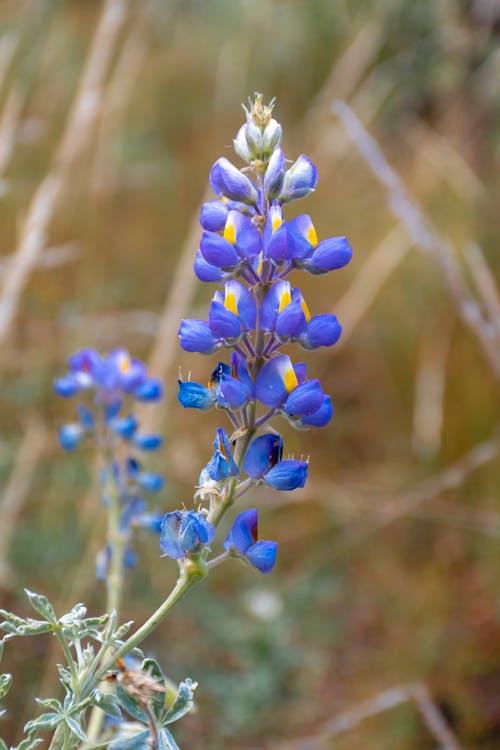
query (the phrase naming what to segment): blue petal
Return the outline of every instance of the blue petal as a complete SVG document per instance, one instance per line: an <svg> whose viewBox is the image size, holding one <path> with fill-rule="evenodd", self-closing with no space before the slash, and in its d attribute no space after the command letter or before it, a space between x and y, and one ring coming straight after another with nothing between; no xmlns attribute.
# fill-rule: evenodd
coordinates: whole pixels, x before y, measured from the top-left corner
<svg viewBox="0 0 500 750"><path fill-rule="evenodd" d="M137 418L131 414L121 419L114 419L109 422L109 425L114 433L126 440L131 439L137 428Z"/></svg>
<svg viewBox="0 0 500 750"><path fill-rule="evenodd" d="M183 514L181 511L175 511L165 515L161 524L160 539L160 546L164 554L174 559L180 559L185 557L186 553L180 544L179 535Z"/></svg>
<svg viewBox="0 0 500 750"><path fill-rule="evenodd" d="M140 401L156 401L161 400L163 393L163 387L160 380L153 378L147 378L134 390L133 394L136 399Z"/></svg>
<svg viewBox="0 0 500 750"><path fill-rule="evenodd" d="M217 267L209 264L203 257L200 250L197 250L193 268L195 274L200 281L207 282L217 282L223 279L224 273Z"/></svg>
<svg viewBox="0 0 500 750"><path fill-rule="evenodd" d="M320 408L323 402L324 394L319 380L307 380L296 387L288 397L284 406L285 412L292 416L300 416L312 414Z"/></svg>
<svg viewBox="0 0 500 750"><path fill-rule="evenodd" d="M289 258L299 262L309 256L317 245L317 236L313 224L309 215L304 214L296 217L289 222L287 226L289 237Z"/></svg>
<svg viewBox="0 0 500 750"><path fill-rule="evenodd" d="M335 315L324 314L315 316L309 322L305 331L300 337L299 343L305 348L310 349L314 349L323 346L330 346L336 343L339 339L343 330Z"/></svg>
<svg viewBox="0 0 500 750"><path fill-rule="evenodd" d="M222 304L216 301L212 301L210 306L209 315L209 325L212 332L217 339L236 339L242 334L241 325L238 316L229 310Z"/></svg>
<svg viewBox="0 0 500 750"><path fill-rule="evenodd" d="M198 383L189 381L179 381L178 382L179 387L178 400L181 406L185 408L193 408L205 411L211 408L214 404L215 398L210 389Z"/></svg>
<svg viewBox="0 0 500 750"><path fill-rule="evenodd" d="M275 489L283 491L290 491L304 486L307 476L307 472L308 466L307 462L298 461L293 459L286 459L276 464L270 471L265 474L264 478L265 482Z"/></svg>
<svg viewBox="0 0 500 750"><path fill-rule="evenodd" d="M214 232L217 232L223 229L228 215L228 207L221 201L210 201L202 204L200 215L200 223L203 229Z"/></svg>
<svg viewBox="0 0 500 750"><path fill-rule="evenodd" d="M265 195L271 201L278 196L282 188L286 170L285 157L282 149L278 147L279 148L275 148L268 163L267 169L265 173L263 186Z"/></svg>
<svg viewBox="0 0 500 750"><path fill-rule="evenodd" d="M229 213L224 232L224 236L228 239L234 235L234 245L240 256L248 260L252 260L261 253L262 245L261 235L249 218L238 211L234 210Z"/></svg>
<svg viewBox="0 0 500 750"><path fill-rule="evenodd" d="M179 332L180 343L182 348L186 351L207 354L214 352L221 344L219 340L213 333L208 323L204 321L195 319L186 319L181 321Z"/></svg>
<svg viewBox="0 0 500 750"><path fill-rule="evenodd" d="M221 236L215 233L204 231L200 245L200 251L203 258L208 265L218 268L232 268L239 262L239 256L234 246Z"/></svg>
<svg viewBox="0 0 500 750"><path fill-rule="evenodd" d="M313 191L317 183L318 175L316 167L313 163L306 155L302 154L285 174L282 191L279 198L282 203L301 198L306 196Z"/></svg>
<svg viewBox="0 0 500 750"><path fill-rule="evenodd" d="M262 573L266 574L271 572L274 567L276 560L278 544L272 541L259 541L247 550L245 556L252 566L259 570Z"/></svg>
<svg viewBox="0 0 500 750"><path fill-rule="evenodd" d="M135 446L140 450L151 451L157 450L162 444L163 440L162 436L158 434L135 434L132 441Z"/></svg>
<svg viewBox="0 0 500 750"><path fill-rule="evenodd" d="M216 398L219 404L224 408L230 407L239 408L247 401L248 394L245 385L238 380L230 376L223 374L218 380L215 389Z"/></svg>
<svg viewBox="0 0 500 750"><path fill-rule="evenodd" d="M280 355L275 357L265 364L257 375L256 382L256 394L258 399L267 406L276 408L284 402L288 395L298 384L296 376L290 359L288 355Z"/></svg>
<svg viewBox="0 0 500 750"><path fill-rule="evenodd" d="M78 378L71 374L70 374L54 380L53 389L56 394L65 398L70 398L82 390L82 386Z"/></svg>
<svg viewBox="0 0 500 750"><path fill-rule="evenodd" d="M254 383L249 373L246 361L238 352L232 352L231 357L231 375L242 383L246 391L247 400L250 400L254 398Z"/></svg>
<svg viewBox="0 0 500 750"><path fill-rule="evenodd" d="M154 492L161 490L164 484L164 480L162 476L154 473L139 471L134 477L137 484L143 489L147 491Z"/></svg>
<svg viewBox="0 0 500 750"><path fill-rule="evenodd" d="M59 430L59 441L62 448L67 451L73 451L79 446L84 436L84 430L80 424L76 423L62 425Z"/></svg>
<svg viewBox="0 0 500 750"><path fill-rule="evenodd" d="M306 328L306 318L301 305L301 301L298 299L286 306L278 316L276 321L275 330L276 334L282 338L296 338Z"/></svg>
<svg viewBox="0 0 500 750"><path fill-rule="evenodd" d="M290 258L289 238L288 225L283 224L271 234L268 241L266 242L264 250L265 257L271 259L276 265L280 265Z"/></svg>
<svg viewBox="0 0 500 750"><path fill-rule="evenodd" d="M333 415L333 408L330 396L325 395L321 406L317 411L310 415L306 416L302 416L300 422L305 425L318 427L322 427L329 423Z"/></svg>
<svg viewBox="0 0 500 750"><path fill-rule="evenodd" d="M235 519L223 546L228 550L232 548L243 554L247 553L248 548L256 543L258 536L258 513L257 509L249 509L239 514Z"/></svg>
<svg viewBox="0 0 500 750"><path fill-rule="evenodd" d="M344 237L333 237L320 242L308 260L303 265L304 269L312 273L324 273L341 268L348 264L352 257L352 250L346 238Z"/></svg>
<svg viewBox="0 0 500 750"><path fill-rule="evenodd" d="M246 203L255 204L258 199L258 194L256 188L248 178L230 162L226 158L222 157L213 165L210 175L210 183L213 189L218 195L222 195L232 200Z"/></svg>
<svg viewBox="0 0 500 750"><path fill-rule="evenodd" d="M268 433L255 438L251 444L244 459L243 470L252 478L259 479L281 459L283 445L283 441L280 435Z"/></svg>
<svg viewBox="0 0 500 750"><path fill-rule="evenodd" d="M95 419L93 414L88 408L81 404L78 407L78 411L80 423L85 430L89 431L93 431L95 427Z"/></svg>

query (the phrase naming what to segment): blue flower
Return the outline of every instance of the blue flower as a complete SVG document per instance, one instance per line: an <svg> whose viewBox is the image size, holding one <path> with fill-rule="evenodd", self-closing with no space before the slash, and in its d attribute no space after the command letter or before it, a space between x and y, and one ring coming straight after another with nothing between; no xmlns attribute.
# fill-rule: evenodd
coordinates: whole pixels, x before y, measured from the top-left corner
<svg viewBox="0 0 500 750"><path fill-rule="evenodd" d="M208 476L209 479L218 482L222 481L232 476L236 476L240 473L239 469L232 456L228 437L226 431L222 428L218 428L216 434L216 438L213 444L215 451L210 461L202 472L203 477ZM200 478L200 485L204 481Z"/></svg>
<svg viewBox="0 0 500 750"><path fill-rule="evenodd" d="M248 217L235 210L231 210L228 215L222 235L209 231L204 231L200 245L200 252L205 262L210 266L221 269L234 269L241 263L251 260L258 256L262 248L260 234Z"/></svg>
<svg viewBox="0 0 500 750"><path fill-rule="evenodd" d="M204 545L209 545L215 537L215 529L201 513L193 511L177 511L165 515L161 524L160 545L162 550L165 555L174 559L182 559L193 553L200 552Z"/></svg>
<svg viewBox="0 0 500 750"><path fill-rule="evenodd" d="M338 269L348 264L352 256L352 249L345 237L332 237L319 242L313 223L308 215L301 215L291 220L287 225L289 235L290 255L296 267L301 268L313 274L322 274L332 270Z"/></svg>
<svg viewBox="0 0 500 750"><path fill-rule="evenodd" d="M283 203L304 197L313 192L316 186L318 178L317 169L313 163L306 155L302 154L295 162L286 173L284 178L283 185L279 198L280 202Z"/></svg>
<svg viewBox="0 0 500 750"><path fill-rule="evenodd" d="M178 334L181 346L186 352L196 352L206 354L210 354L217 350L223 343L220 337L215 336L207 322L196 319L184 319L181 322Z"/></svg>
<svg viewBox="0 0 500 750"><path fill-rule="evenodd" d="M136 459L129 457L126 462L126 468L127 476L131 479L142 489L152 492L156 492L162 489L164 483L164 479L161 475L149 472L143 471L139 463Z"/></svg>
<svg viewBox="0 0 500 750"><path fill-rule="evenodd" d="M288 355L278 355L267 362L262 368L256 378L256 396L266 406L277 409L281 409L290 416L307 416L317 411L323 403L324 394L319 380L304 380L300 383L296 372Z"/></svg>
<svg viewBox="0 0 500 750"><path fill-rule="evenodd" d="M225 158L222 157L215 162L212 168L210 175L210 183L215 193L231 200L251 204L256 204L258 200L258 193L252 182L239 170Z"/></svg>
<svg viewBox="0 0 500 750"><path fill-rule="evenodd" d="M241 556L262 573L270 573L275 565L278 544L273 541L258 541L258 509L250 509L239 514L236 518L224 543L224 548L233 554Z"/></svg>
<svg viewBox="0 0 500 750"><path fill-rule="evenodd" d="M217 232L223 230L226 222L229 209L226 202L218 200L203 203L200 213L200 223L203 229L210 231Z"/></svg>
<svg viewBox="0 0 500 750"><path fill-rule="evenodd" d="M205 411L216 405L225 408L239 408L245 404L249 398L250 394L247 383L240 381L239 377L234 377L230 366L220 361L212 373L207 387L195 382L178 380L179 388L178 399L180 404L185 408L193 408ZM244 376L244 369L240 366L240 371Z"/></svg>
<svg viewBox="0 0 500 750"><path fill-rule="evenodd" d="M263 185L264 192L270 202L278 197L282 189L286 170L285 156L281 148L276 148L273 152L270 159L265 173Z"/></svg>
<svg viewBox="0 0 500 750"><path fill-rule="evenodd" d="M295 340L306 349L313 349L323 346L330 346L337 342L340 337L342 330L336 316L329 314L324 314L312 317L305 301L299 289L292 289L289 282L285 280L280 280L271 287L261 306L261 325L264 330L274 332L281 341Z"/></svg>
<svg viewBox="0 0 500 750"><path fill-rule="evenodd" d="M193 408L205 411L209 409L214 405L216 400L212 389L208 388L197 382L185 381L178 379L179 388L178 397L179 404L185 408Z"/></svg>
<svg viewBox="0 0 500 750"><path fill-rule="evenodd" d="M248 450L243 463L243 470L251 477L257 480L262 480L274 488L281 491L290 491L304 486L307 476L308 462L291 459L282 460L283 440L280 435L268 433L255 438Z"/></svg>

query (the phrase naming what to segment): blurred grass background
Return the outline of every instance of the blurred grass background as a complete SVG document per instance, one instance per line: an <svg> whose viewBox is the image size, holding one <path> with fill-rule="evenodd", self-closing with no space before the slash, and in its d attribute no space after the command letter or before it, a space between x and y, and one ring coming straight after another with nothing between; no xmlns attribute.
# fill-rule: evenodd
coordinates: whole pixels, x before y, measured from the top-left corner
<svg viewBox="0 0 500 750"><path fill-rule="evenodd" d="M284 150L290 159L307 152L320 167L318 192L287 214L306 211L313 216L320 236L347 234L356 253L350 267L331 276L299 280L313 312L336 311L345 327L342 347L305 357L336 404L336 418L327 430L286 434L288 451L312 456L308 488L290 495L261 491L252 496L262 509L261 535L280 541L278 570L264 579L237 565L217 569L146 645L174 679L198 679L198 711L176 729L179 746L211 750L295 747L298 738L312 735L343 710L396 685L422 681L465 748L500 748L500 555L498 374L461 317L434 258L415 247L391 212L385 194L330 108L335 98L349 102L440 234L451 242L468 284L489 316L488 337L498 353L499 312L485 288L498 273L500 10L496 0L177 0L4 0L0 7L0 301L12 287L12 252L39 243L26 265L9 328L0 339L0 478L4 486L0 517L1 606L24 612L23 586L48 594L64 609L83 599L94 612L104 607L103 590L93 579L93 559L103 537L104 514L97 502L87 455L62 456L55 437L58 424L71 416L71 407L51 395L52 378L64 371L67 356L82 345L108 350L119 345L152 362L153 374L166 378L167 406L146 417L168 436L158 464L170 479L159 506L166 511L189 501L219 418L182 411L175 401L178 366L204 381L212 362L180 351L175 333L181 315L204 317L212 290L190 278L198 234L197 217L212 163L222 154L231 158L231 142L242 120L241 103L256 90L277 98L276 117L284 127ZM0 730L12 742L35 709L31 698L58 690L53 644L40 639L9 647L3 664L17 679ZM317 740L316 748L426 749L437 745L410 702L383 713L332 739ZM141 622L173 584L175 566L159 558L158 544L146 535L140 542L140 565L130 576L124 616ZM71 127L71 114L95 35L109 13L79 117L85 128ZM60 175L59 193L44 218L25 233L34 196L44 198L46 174ZM482 249L483 277L472 258L473 242ZM69 123L69 144L60 155Z"/></svg>

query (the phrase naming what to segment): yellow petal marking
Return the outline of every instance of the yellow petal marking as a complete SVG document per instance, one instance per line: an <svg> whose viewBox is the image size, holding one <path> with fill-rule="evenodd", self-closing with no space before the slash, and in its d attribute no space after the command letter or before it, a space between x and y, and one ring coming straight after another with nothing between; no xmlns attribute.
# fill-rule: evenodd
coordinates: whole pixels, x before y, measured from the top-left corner
<svg viewBox="0 0 500 750"><path fill-rule="evenodd" d="M306 320L306 322L310 322L311 318L311 315L307 305L303 297L301 297L301 308L305 316Z"/></svg>
<svg viewBox="0 0 500 750"><path fill-rule="evenodd" d="M318 243L318 239L316 231L312 223L310 227L307 231L306 235L307 239L313 247L316 247Z"/></svg>
<svg viewBox="0 0 500 750"><path fill-rule="evenodd" d="M292 300L291 297L291 293L290 288L288 285L287 287L283 292L281 295L280 299L280 303L278 309L278 313L280 313L284 308L290 304Z"/></svg>
<svg viewBox="0 0 500 750"><path fill-rule="evenodd" d="M278 213L275 213L272 218L272 233L273 233L281 226L283 222L282 219Z"/></svg>
<svg viewBox="0 0 500 750"><path fill-rule="evenodd" d="M126 374L129 371L131 363L130 358L124 355L121 359L119 366L119 369L122 374Z"/></svg>
<svg viewBox="0 0 500 750"><path fill-rule="evenodd" d="M228 221L225 226L223 236L223 238L229 242L234 246L236 238L235 228L232 222Z"/></svg>
<svg viewBox="0 0 500 750"><path fill-rule="evenodd" d="M293 390L298 386L298 382L296 374L292 367L290 367L285 371L283 380L284 380L285 387L288 393L289 393Z"/></svg>
<svg viewBox="0 0 500 750"><path fill-rule="evenodd" d="M259 255L259 260L258 264L257 271L256 271L259 276L262 272L263 262L263 255L262 251Z"/></svg>
<svg viewBox="0 0 500 750"><path fill-rule="evenodd" d="M225 308L232 312L236 315L238 315L238 310L235 296L234 292L230 291L226 291L224 302Z"/></svg>

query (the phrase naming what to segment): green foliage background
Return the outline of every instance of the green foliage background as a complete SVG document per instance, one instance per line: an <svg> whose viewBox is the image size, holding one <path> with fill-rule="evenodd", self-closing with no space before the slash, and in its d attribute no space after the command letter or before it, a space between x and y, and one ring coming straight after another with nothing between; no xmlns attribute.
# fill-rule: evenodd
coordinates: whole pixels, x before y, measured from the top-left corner
<svg viewBox="0 0 500 750"><path fill-rule="evenodd" d="M122 344L141 359L149 356L185 241L202 202L211 163L229 151L241 119L240 102L257 90L277 97L276 116L284 127L284 149L290 159L307 152L320 167L317 193L295 210L312 214L320 235L347 234L356 253L347 270L303 284L313 312L332 311L395 223L385 196L330 109L334 98L347 100L377 139L424 211L461 254L476 241L498 279L500 15L493 2L456 0L211 0L131 0L116 52L101 113L67 185L63 204L51 222L47 246L74 245L79 253L70 262L35 272L24 294L0 371L0 478L6 487L28 424L36 417L47 427L42 454L34 467L25 501L8 535L8 569L2 576L1 606L23 611L22 587L42 591L65 607L83 599L95 612L104 606L103 590L93 579L93 559L103 537L104 512L92 495L91 469L85 455L62 456L56 442L57 426L72 410L51 394L52 377L64 371L66 357L82 345L106 350ZM466 748L487 749L500 745L500 535L498 458L378 530L379 513L403 501L408 492L495 434L499 413L498 385L476 340L464 326L431 257L412 247L367 305L361 291L348 310L361 311L341 350L306 357L334 399L337 417L325 431L287 434L290 453L311 455L309 488L289 496L262 490L250 499L262 508L262 535L280 542L279 564L273 576L261 577L235 563L216 570L204 586L192 593L148 645L176 681L188 674L199 682L197 714L184 721L177 738L181 747L215 750L275 747L279 741L312 735L336 713L395 684L423 680ZM11 159L1 177L0 246L5 255L14 250L31 195L50 168L103 4L98 0L5 0L0 6L0 38L10 33L17 44L0 99L4 107L12 88L23 97ZM218 418L183 412L175 401L177 366L204 381L212 363L176 349L167 377L168 408L156 416L168 439L156 465L170 477L159 506L166 511L189 502ZM40 639L18 653L11 646L3 662L18 678L1 731L11 740L30 715L34 695L48 696L57 684L52 643ZM420 750L435 746L413 706L402 706L370 720L322 747ZM139 544L140 565L129 580L125 616L141 622L174 583L175 564L159 557L158 543L145 536ZM444 396L428 408L442 410L442 430L427 441L415 431L416 383L425 366L444 378ZM123 74L132 78L129 94L120 102L119 54L132 37L139 57ZM183 315L203 316L212 291L197 283L186 294Z"/></svg>

